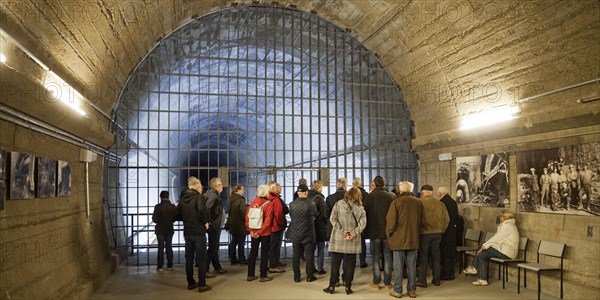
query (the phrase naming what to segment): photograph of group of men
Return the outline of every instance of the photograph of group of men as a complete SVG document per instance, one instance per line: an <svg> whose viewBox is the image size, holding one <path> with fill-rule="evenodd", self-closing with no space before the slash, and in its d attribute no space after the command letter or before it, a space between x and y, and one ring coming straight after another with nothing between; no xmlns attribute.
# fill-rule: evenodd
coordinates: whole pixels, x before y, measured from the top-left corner
<svg viewBox="0 0 600 300"><path fill-rule="evenodd" d="M558 213L569 214L600 215L599 203L600 195L600 179L598 175L600 160L600 143L590 143L559 148L521 152L517 153L518 195L519 211Z"/></svg>

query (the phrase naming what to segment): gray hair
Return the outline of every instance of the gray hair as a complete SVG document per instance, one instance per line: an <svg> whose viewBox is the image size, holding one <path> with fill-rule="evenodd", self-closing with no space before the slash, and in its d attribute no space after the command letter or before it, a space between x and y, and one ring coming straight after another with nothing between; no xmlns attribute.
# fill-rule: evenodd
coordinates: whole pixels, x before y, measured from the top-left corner
<svg viewBox="0 0 600 300"><path fill-rule="evenodd" d="M257 191L256 193L258 197L267 197L269 194L269 190L270 190L268 185L264 184L258 186Z"/></svg>
<svg viewBox="0 0 600 300"><path fill-rule="evenodd" d="M338 189L343 188L344 190L347 186L347 179L344 177L342 177L337 180L337 184L336 185Z"/></svg>
<svg viewBox="0 0 600 300"><path fill-rule="evenodd" d="M359 177L355 177L352 183L353 186L358 187L362 185L362 181Z"/></svg>
<svg viewBox="0 0 600 300"><path fill-rule="evenodd" d="M439 194L444 195L449 193L447 192L449 192L447 187L443 186L438 187L438 190L437 190Z"/></svg>
<svg viewBox="0 0 600 300"><path fill-rule="evenodd" d="M220 178L216 177L214 178L212 178L209 182L209 186L212 190L213 189L218 185L223 183L222 182Z"/></svg>
<svg viewBox="0 0 600 300"><path fill-rule="evenodd" d="M278 188L282 186L280 184L276 182L271 182L273 183L268 184L269 188L269 191L271 191L275 188Z"/></svg>
<svg viewBox="0 0 600 300"><path fill-rule="evenodd" d="M200 185L201 187L201 181L197 178L193 176L190 176L188 180L188 188L191 189L195 189Z"/></svg>
<svg viewBox="0 0 600 300"><path fill-rule="evenodd" d="M413 184L410 182L406 181L402 181L398 183L398 191L401 193L411 193L413 189Z"/></svg>

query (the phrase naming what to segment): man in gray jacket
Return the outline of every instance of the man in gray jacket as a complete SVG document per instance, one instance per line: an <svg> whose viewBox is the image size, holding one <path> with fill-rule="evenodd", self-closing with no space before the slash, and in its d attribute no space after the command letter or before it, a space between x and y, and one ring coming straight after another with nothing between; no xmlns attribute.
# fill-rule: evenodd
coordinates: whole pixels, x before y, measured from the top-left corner
<svg viewBox="0 0 600 300"><path fill-rule="evenodd" d="M426 184L421 189L421 200L423 204L424 212L424 219L421 227L419 257L420 263L418 281L416 285L420 287L427 287L427 279L426 279L429 263L429 257L431 256L433 260L433 276L432 283L436 286L440 286L441 274L441 259L440 246L443 232L445 231L450 221L447 209L444 204L433 197L433 186Z"/></svg>
<svg viewBox="0 0 600 300"><path fill-rule="evenodd" d="M223 185L220 178L215 177L210 180L209 185L209 189L205 194L207 208L210 213L210 221L211 225L207 231L208 234L207 271L212 261L214 269L214 273L207 273L208 278L214 277L218 274L223 274L227 273L220 264L218 255L222 225L224 224L224 210L220 194L223 190Z"/></svg>

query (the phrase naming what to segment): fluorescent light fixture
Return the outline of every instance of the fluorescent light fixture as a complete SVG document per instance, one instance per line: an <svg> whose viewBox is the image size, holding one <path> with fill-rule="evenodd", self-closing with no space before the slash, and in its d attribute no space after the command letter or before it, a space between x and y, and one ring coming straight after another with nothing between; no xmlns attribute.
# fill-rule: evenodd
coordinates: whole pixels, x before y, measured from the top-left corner
<svg viewBox="0 0 600 300"><path fill-rule="evenodd" d="M481 112L470 116L462 121L461 125L460 130L466 130L474 128L481 127L508 121L516 118L515 114L519 113L517 107L505 107L503 108L495 109Z"/></svg>
<svg viewBox="0 0 600 300"><path fill-rule="evenodd" d="M54 99L58 100L77 112L85 117L86 113L78 106L83 100L83 96L56 74L52 71L48 71L44 81L44 86L52 95Z"/></svg>
<svg viewBox="0 0 600 300"><path fill-rule="evenodd" d="M36 62L46 73L43 84L46 89L52 94L52 100L58 100L85 117L86 112L78 106L79 104L87 101L83 96L70 85L52 71L35 56L10 35L0 29L0 35L14 45L21 51ZM0 62L4 63L7 59L4 54L0 53Z"/></svg>

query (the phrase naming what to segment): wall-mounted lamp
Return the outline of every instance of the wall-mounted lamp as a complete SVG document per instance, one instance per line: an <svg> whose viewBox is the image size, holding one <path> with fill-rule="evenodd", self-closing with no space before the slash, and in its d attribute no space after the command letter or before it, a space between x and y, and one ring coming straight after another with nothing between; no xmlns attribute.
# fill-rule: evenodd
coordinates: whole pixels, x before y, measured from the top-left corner
<svg viewBox="0 0 600 300"><path fill-rule="evenodd" d="M0 30L1 38L5 39L5 41L15 46L14 49L17 49L25 55L35 61L39 67L43 69L46 73L43 83L44 87L51 93L54 99L58 100L85 117L86 113L79 105L81 103L87 102L87 99L83 96L69 84L62 79L62 78L52 71L34 55L10 35L1 29ZM0 56L0 62L4 64L7 60L6 56L3 52ZM19 65L15 66L10 66L22 73L29 73L25 70L19 70Z"/></svg>
<svg viewBox="0 0 600 300"><path fill-rule="evenodd" d="M579 99L578 98L577 103L583 104L591 102L598 101L600 100L600 96L594 96L594 97Z"/></svg>
<svg viewBox="0 0 600 300"><path fill-rule="evenodd" d="M47 71L46 76L44 79L44 87L52 94L53 98L60 101L74 110L85 117L86 113L80 108L78 103L82 102L83 96L61 78L58 75L51 71Z"/></svg>
<svg viewBox="0 0 600 300"><path fill-rule="evenodd" d="M505 107L503 108L495 109L491 110L483 111L479 113L469 116L461 122L460 130L466 130L474 128L481 127L508 121L516 118L516 114L518 113L518 107Z"/></svg>

